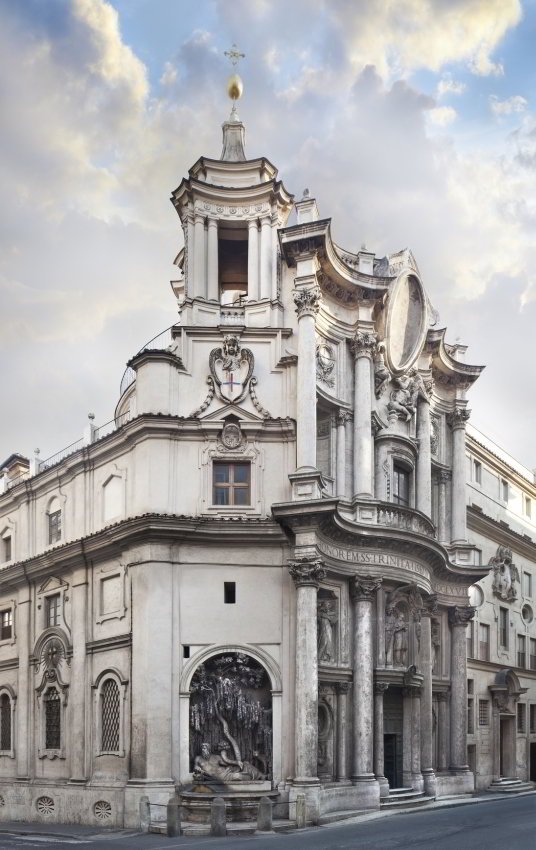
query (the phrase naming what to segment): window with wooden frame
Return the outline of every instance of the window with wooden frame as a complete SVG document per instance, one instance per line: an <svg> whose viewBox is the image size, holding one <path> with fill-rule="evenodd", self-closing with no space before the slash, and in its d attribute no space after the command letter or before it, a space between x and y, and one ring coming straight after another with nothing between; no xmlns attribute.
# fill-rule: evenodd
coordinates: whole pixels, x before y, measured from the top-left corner
<svg viewBox="0 0 536 850"><path fill-rule="evenodd" d="M393 465L393 477L392 500L395 504L406 506L409 506L410 500L410 470L395 462Z"/></svg>
<svg viewBox="0 0 536 850"><path fill-rule="evenodd" d="M490 661L490 629L489 625L480 623L479 626L479 659L485 661Z"/></svg>
<svg viewBox="0 0 536 850"><path fill-rule="evenodd" d="M59 542L61 539L61 510L55 510L48 514L48 543L53 544Z"/></svg>
<svg viewBox="0 0 536 850"><path fill-rule="evenodd" d="M13 632L13 612L11 608L0 611L0 641L9 640L12 638Z"/></svg>
<svg viewBox="0 0 536 850"><path fill-rule="evenodd" d="M45 598L46 627L60 626L60 617L61 593L51 594Z"/></svg>
<svg viewBox="0 0 536 850"><path fill-rule="evenodd" d="M251 506L251 464L246 462L213 461L213 506Z"/></svg>

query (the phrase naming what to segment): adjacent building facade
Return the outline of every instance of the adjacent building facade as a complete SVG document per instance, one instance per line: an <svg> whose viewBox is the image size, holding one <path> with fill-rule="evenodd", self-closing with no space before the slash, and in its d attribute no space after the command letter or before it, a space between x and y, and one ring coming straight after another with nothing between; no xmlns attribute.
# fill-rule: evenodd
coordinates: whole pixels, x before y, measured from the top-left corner
<svg viewBox="0 0 536 850"><path fill-rule="evenodd" d="M401 788L416 799L470 791L505 772L526 778L534 708L530 705L532 595L524 596L532 546L516 525L506 530L482 486L466 485L467 459L502 471L501 461L466 434L468 392L482 369L464 363L465 347L447 344L425 292L415 260L408 249L380 259L364 248L356 253L340 249L307 190L296 203L267 158L245 159L244 128L234 109L225 127L221 160L200 158L171 196L185 237L174 284L181 320L138 352L127 365L113 422L96 429L91 419L81 442L45 461L12 455L4 464L0 514L0 796L9 817L137 826L141 798L163 804L177 788L187 817L201 821L214 794L225 795L237 818L251 817L263 793L283 804L292 820L297 795L305 795L310 822L338 810L377 808ZM475 647L489 625L489 660L473 650L467 673L468 624ZM495 612L508 611L507 645L496 648ZM536 498L533 486L520 474L518 483L528 499ZM488 700L488 734L475 718ZM498 754L491 742L498 726L505 744ZM497 577L508 572L512 581L506 590ZM518 665L524 635L526 663ZM488 577L490 557L499 567Z"/></svg>

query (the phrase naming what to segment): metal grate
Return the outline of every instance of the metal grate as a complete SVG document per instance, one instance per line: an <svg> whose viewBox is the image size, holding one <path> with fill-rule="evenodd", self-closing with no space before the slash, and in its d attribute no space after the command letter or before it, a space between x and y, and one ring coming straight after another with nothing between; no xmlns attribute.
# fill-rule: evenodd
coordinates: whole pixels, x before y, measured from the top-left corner
<svg viewBox="0 0 536 850"><path fill-rule="evenodd" d="M56 688L51 688L47 693L45 697L45 749L61 749L61 706L59 693Z"/></svg>
<svg viewBox="0 0 536 850"><path fill-rule="evenodd" d="M0 698L0 750L5 751L11 750L11 708L10 699L8 695L4 693Z"/></svg>
<svg viewBox="0 0 536 850"><path fill-rule="evenodd" d="M119 752L120 727L120 696L118 684L114 679L107 679L103 684L101 694L101 750L104 752Z"/></svg>

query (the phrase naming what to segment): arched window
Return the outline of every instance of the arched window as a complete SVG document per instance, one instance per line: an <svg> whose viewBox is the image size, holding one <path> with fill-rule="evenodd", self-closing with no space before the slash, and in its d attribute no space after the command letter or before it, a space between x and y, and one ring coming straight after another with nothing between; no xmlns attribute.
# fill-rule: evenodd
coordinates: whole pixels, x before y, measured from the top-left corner
<svg viewBox="0 0 536 850"><path fill-rule="evenodd" d="M56 687L52 687L47 690L44 698L45 712L45 749L50 750L61 750L61 704L60 695Z"/></svg>
<svg viewBox="0 0 536 850"><path fill-rule="evenodd" d="M117 753L120 749L120 692L119 687L115 679L109 678L104 681L101 690L100 704L101 752Z"/></svg>
<svg viewBox="0 0 536 850"><path fill-rule="evenodd" d="M0 750L3 752L10 752L12 749L12 707L11 700L8 694L4 692L0 696Z"/></svg>

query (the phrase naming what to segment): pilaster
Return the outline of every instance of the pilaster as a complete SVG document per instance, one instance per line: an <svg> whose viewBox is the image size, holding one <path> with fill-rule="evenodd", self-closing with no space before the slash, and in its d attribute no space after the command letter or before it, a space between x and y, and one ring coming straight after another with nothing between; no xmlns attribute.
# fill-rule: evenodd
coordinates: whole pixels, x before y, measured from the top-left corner
<svg viewBox="0 0 536 850"><path fill-rule="evenodd" d="M466 423L469 418L469 411L461 407L456 407L454 411L448 415L447 420L452 429L452 491L451 514L452 518L451 537L451 544L467 542L466 521L466 472L465 449L465 429Z"/></svg>
<svg viewBox="0 0 536 850"><path fill-rule="evenodd" d="M456 771L468 771L467 758L467 683L466 660L466 633L467 625L474 618L475 608L469 606L465 607L454 606L449 609L449 622L451 634L451 690L450 713L450 769Z"/></svg>
<svg viewBox="0 0 536 850"><path fill-rule="evenodd" d="M367 330L358 330L351 344L351 348L355 359L354 382L354 442L353 475L353 495L362 498L373 498L373 458L374 454L371 424L372 400L372 378L373 374L372 357L376 347L377 337L374 332Z"/></svg>

